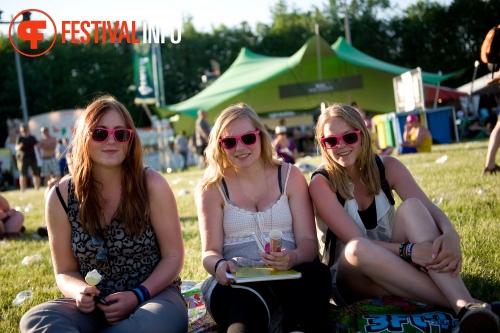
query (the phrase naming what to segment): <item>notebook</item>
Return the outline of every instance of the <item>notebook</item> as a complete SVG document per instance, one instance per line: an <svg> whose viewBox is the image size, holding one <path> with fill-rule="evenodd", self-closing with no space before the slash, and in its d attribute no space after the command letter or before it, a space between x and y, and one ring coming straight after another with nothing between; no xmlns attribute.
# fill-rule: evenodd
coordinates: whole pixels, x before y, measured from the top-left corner
<svg viewBox="0 0 500 333"><path fill-rule="evenodd" d="M301 273L297 271L293 270L288 270L282 271L278 270L268 267L236 267L236 273L234 274L226 271L226 276L231 279L232 279L237 283L242 283L264 281L280 280L289 279L297 279L301 277Z"/></svg>

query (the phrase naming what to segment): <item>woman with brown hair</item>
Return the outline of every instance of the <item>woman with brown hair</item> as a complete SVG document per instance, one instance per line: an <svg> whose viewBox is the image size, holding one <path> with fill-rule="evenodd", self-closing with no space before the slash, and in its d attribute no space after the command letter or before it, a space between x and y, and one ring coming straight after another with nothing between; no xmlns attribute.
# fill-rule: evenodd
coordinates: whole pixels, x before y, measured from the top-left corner
<svg viewBox="0 0 500 333"><path fill-rule="evenodd" d="M141 143L131 117L126 108L112 97L104 96L92 102L78 120L70 148L73 164L71 176L65 178L48 193L46 204L46 218L53 264L57 285L65 297L36 306L27 312L20 321L21 332L187 332L187 311L179 287L180 281L179 274L183 264L184 255L183 242L175 199L169 186L164 177L155 171L143 165ZM96 285L86 283L87 274L95 269L101 277Z"/></svg>

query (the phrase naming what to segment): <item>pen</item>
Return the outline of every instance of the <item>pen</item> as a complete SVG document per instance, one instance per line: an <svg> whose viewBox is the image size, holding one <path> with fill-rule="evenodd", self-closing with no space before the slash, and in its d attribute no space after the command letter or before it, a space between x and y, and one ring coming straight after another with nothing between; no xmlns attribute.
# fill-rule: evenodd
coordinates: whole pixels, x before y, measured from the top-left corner
<svg viewBox="0 0 500 333"><path fill-rule="evenodd" d="M261 243L257 237L254 231L253 233L252 231L252 235L254 239L257 244L260 253L264 253L265 251Z"/></svg>

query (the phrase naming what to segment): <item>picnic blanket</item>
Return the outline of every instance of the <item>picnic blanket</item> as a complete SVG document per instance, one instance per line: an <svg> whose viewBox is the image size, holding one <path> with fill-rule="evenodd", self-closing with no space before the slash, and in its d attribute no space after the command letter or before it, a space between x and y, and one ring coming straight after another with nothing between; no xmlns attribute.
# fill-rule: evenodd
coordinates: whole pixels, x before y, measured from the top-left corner
<svg viewBox="0 0 500 333"><path fill-rule="evenodd" d="M338 308L330 310L328 333L389 333L393 332L418 333L426 332L433 333L451 333L460 324L451 310L430 306L425 304L395 296L386 296L367 299L342 308ZM219 332L216 324L206 310L201 297L201 283L190 281L182 281L182 292L188 308L189 324L188 333L202 333Z"/></svg>

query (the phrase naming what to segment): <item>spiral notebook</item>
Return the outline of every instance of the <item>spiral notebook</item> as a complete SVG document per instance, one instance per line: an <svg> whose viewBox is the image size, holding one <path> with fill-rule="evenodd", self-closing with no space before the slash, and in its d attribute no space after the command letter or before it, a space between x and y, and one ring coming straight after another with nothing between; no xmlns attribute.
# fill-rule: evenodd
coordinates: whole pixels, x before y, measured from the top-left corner
<svg viewBox="0 0 500 333"><path fill-rule="evenodd" d="M226 272L226 276L231 279L232 279L237 283L243 283L263 281L281 280L290 279L297 279L301 277L301 273L297 271L293 270L289 270L281 271L268 267L237 267L235 275L229 272Z"/></svg>

